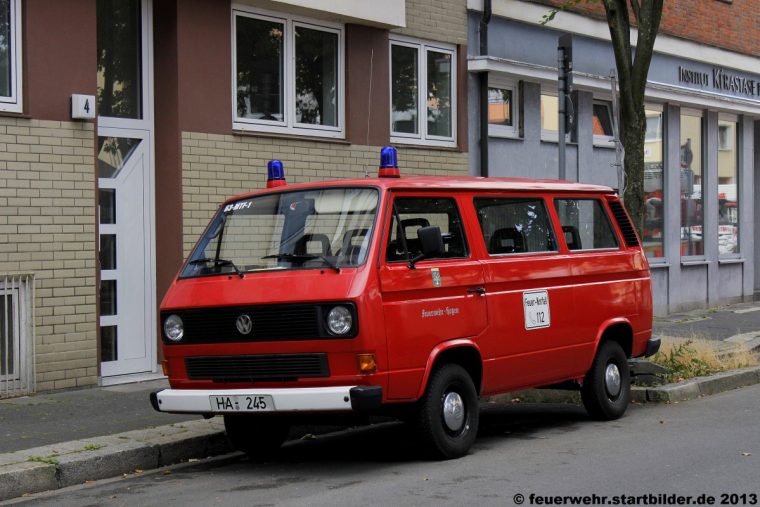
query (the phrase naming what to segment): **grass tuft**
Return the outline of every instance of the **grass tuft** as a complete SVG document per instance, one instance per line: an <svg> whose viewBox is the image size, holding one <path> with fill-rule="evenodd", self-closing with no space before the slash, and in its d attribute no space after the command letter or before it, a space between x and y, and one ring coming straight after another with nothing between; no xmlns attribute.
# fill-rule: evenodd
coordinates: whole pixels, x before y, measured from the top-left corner
<svg viewBox="0 0 760 507"><path fill-rule="evenodd" d="M664 338L660 351L652 357L651 361L668 369L670 373L666 375L666 382L677 382L695 377L709 375L715 373L732 369L754 366L758 364L758 358L743 346L727 346L725 342L706 339L695 335L689 338L680 338L668 337Z"/></svg>

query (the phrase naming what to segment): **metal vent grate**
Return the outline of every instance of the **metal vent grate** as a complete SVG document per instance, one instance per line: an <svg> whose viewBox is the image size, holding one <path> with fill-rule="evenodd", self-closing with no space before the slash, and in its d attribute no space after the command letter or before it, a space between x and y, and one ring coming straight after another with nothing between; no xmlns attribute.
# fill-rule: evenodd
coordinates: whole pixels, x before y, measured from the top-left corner
<svg viewBox="0 0 760 507"><path fill-rule="evenodd" d="M186 366L188 378L192 380L211 380L217 382L283 381L289 381L301 378L329 377L329 370L326 353L314 353L312 354L289 354L265 355L186 357Z"/></svg>
<svg viewBox="0 0 760 507"><path fill-rule="evenodd" d="M0 398L8 398L25 395L34 391L34 345L35 341L34 332L34 274L0 274Z"/></svg>
<svg viewBox="0 0 760 507"><path fill-rule="evenodd" d="M609 204L618 225L623 235L625 241L628 246L639 246L639 241L634 228L622 204L617 201L609 201Z"/></svg>

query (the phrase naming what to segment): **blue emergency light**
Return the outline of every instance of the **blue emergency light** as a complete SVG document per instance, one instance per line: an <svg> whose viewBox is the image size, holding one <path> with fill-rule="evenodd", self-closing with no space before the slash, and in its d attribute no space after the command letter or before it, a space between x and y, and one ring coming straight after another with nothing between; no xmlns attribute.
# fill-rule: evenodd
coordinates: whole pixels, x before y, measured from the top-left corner
<svg viewBox="0 0 760 507"><path fill-rule="evenodd" d="M267 164L267 188L283 186L287 185L284 172L284 167L282 161L278 160L270 160Z"/></svg>
<svg viewBox="0 0 760 507"><path fill-rule="evenodd" d="M397 161L397 151L395 147L389 146L381 148L380 161L380 167L378 173L378 177L391 177L396 178L400 177L400 172Z"/></svg>

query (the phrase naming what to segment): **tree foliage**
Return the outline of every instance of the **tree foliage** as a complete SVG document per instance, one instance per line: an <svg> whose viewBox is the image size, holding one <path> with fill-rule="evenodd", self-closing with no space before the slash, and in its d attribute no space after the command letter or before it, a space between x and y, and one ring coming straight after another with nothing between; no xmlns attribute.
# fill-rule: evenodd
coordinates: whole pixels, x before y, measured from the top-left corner
<svg viewBox="0 0 760 507"><path fill-rule="evenodd" d="M601 3L604 7L617 69L621 110L621 138L625 151L624 165L626 180L624 195L625 204L638 230L642 231L644 219L644 142L646 130L646 119L644 101L648 73L653 53L653 47L660 25L664 0L566 0L562 5L550 11L542 20L543 25L553 20L558 11L569 9L581 3L597 4ZM638 37L634 51L631 39L634 26L638 29Z"/></svg>

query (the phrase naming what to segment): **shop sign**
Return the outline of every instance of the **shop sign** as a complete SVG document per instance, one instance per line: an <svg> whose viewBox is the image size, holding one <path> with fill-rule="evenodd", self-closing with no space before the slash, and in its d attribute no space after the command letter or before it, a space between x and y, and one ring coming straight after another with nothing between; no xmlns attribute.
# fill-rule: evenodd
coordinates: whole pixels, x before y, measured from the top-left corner
<svg viewBox="0 0 760 507"><path fill-rule="evenodd" d="M760 80L747 78L727 71L721 68L713 67L711 72L705 72L678 66L678 81L683 84L702 87L709 87L717 91L723 91L731 93L745 95L751 97L760 97Z"/></svg>

